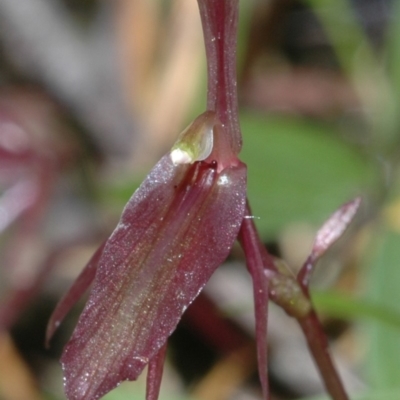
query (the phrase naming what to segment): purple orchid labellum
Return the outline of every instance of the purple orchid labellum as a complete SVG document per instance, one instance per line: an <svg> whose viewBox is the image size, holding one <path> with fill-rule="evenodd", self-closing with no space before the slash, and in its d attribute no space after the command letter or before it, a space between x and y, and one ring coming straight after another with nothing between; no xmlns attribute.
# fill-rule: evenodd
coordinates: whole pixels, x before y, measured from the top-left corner
<svg viewBox="0 0 400 400"><path fill-rule="evenodd" d="M70 340L66 346L61 360L65 376L65 389L69 400L89 400L98 399L125 380L135 380L146 366L163 351L166 341L177 325L184 311L199 293L215 270L226 258L238 234L245 210L246 196L246 167L234 156L227 156L226 149L218 147L224 143L225 131L212 112L205 112L186 131L170 153L161 159L129 201L116 228L95 258L96 266L94 270L93 259L83 273L84 279L77 280L79 289L74 285L71 289L77 298L93 279L93 284L89 299ZM63 316L71 304L71 296L67 295L56 311L56 315ZM53 318L50 324L50 336L60 321Z"/></svg>

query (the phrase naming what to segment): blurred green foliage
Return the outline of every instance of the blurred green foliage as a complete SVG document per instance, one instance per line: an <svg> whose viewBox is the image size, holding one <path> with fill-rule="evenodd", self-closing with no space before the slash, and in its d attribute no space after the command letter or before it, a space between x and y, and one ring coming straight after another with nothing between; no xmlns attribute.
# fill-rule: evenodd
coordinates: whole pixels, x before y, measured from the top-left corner
<svg viewBox="0 0 400 400"><path fill-rule="evenodd" d="M352 400L398 400L400 397L400 390L390 390L386 391L371 391L368 393L357 395L353 397L352 396ZM324 396L322 397L305 398L301 400L330 400L328 397Z"/></svg>
<svg viewBox="0 0 400 400"><path fill-rule="evenodd" d="M384 226L379 230L380 236L376 235L376 239L369 263L368 281L366 297L371 300L395 311L400 313L400 292L399 288L400 276L399 259L400 261L400 234L391 230ZM367 354L367 368L368 380L372 387L383 389L396 387L400 389L400 382L399 378L400 370L400 332L392 326L388 326L384 324L374 324L367 327L369 335L369 350Z"/></svg>
<svg viewBox="0 0 400 400"><path fill-rule="evenodd" d="M336 317L349 320L364 320L375 324L373 325L385 328L389 327L399 335L400 333L400 312L395 309L392 304L380 304L379 299L375 301L372 300L360 299L334 291L313 291L312 298L318 311L326 314L332 317Z"/></svg>
<svg viewBox="0 0 400 400"><path fill-rule="evenodd" d="M398 188L399 177L398 164L400 121L398 112L400 89L399 81L400 61L399 50L400 10L399 2L394 2L383 53L372 52L365 34L353 12L351 1L335 1L329 0L319 1L309 0L308 2L319 17L329 35L342 66L358 92L366 112L366 119L373 137L373 146L370 151L382 159L388 171L387 200L380 205L379 216L372 226L372 236L365 260L366 266L359 269L365 284L363 297L367 300L362 307L355 308L356 314L363 314L365 304L376 305L368 311L378 316L374 321L363 325L368 347L365 357L365 370L368 384L371 388L365 394L354 398L358 400L394 400L400 398L400 335L397 327L388 323L387 316L391 317L400 313L400 270L398 266L400 258L400 237L385 216L385 211L389 204L399 199L400 192ZM375 86L375 98L365 96L365 87L370 83ZM333 314L341 308L341 300L337 299L330 304ZM380 311L374 307L384 307Z"/></svg>
<svg viewBox="0 0 400 400"><path fill-rule="evenodd" d="M293 222L305 221L319 225L341 204L373 188L377 184L378 174L373 163L340 139L332 126L298 117L289 117L263 116L243 112L241 119L243 134L243 143L242 159L248 164L248 193L257 225L264 239L275 238L284 227Z"/></svg>

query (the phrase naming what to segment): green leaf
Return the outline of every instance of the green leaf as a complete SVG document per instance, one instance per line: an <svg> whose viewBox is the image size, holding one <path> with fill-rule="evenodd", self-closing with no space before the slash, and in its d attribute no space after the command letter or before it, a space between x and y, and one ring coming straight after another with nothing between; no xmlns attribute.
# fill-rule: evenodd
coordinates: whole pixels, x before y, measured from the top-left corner
<svg viewBox="0 0 400 400"><path fill-rule="evenodd" d="M391 327L396 328L398 331L400 328L400 312L392 307L383 306L379 304L363 299L356 299L347 295L332 291L312 291L312 297L313 301L318 311L326 313L331 316L348 319L363 319Z"/></svg>
<svg viewBox="0 0 400 400"><path fill-rule="evenodd" d="M399 400L400 398L400 389L395 389L397 390L381 391L370 391L363 394L355 395L356 396L351 396L351 400ZM331 398L326 396L319 396L317 397L311 397L303 398L300 400L331 400Z"/></svg>
<svg viewBox="0 0 400 400"><path fill-rule="evenodd" d="M380 231L376 230L374 251L371 257L366 295L370 301L377 302L400 313L400 270L399 266L400 254L400 234L385 227ZM398 329L381 324L372 324L367 326L367 333L369 333L369 347L366 357L366 363L367 371L371 385L380 389L400 386L399 376L400 372L400 337Z"/></svg>
<svg viewBox="0 0 400 400"><path fill-rule="evenodd" d="M400 25L397 17L400 12L400 7L394 1L395 15L389 20L393 21L390 31L392 39L388 41L389 66L392 73L390 82L385 69L371 45L370 41L350 0L305 0L321 22L329 40L332 45L340 65L352 84L364 109L364 116L371 128L371 138L370 143L371 149L384 153L392 151L394 146L398 146L398 130L399 124L398 111L399 97L395 89L398 89L399 77L398 69L399 57L398 34Z"/></svg>
<svg viewBox="0 0 400 400"><path fill-rule="evenodd" d="M289 223L305 221L319 225L341 204L363 193L377 181L377 172L372 164L353 148L339 139L336 131L331 127L299 118L290 118L268 117L247 113L240 116L243 134L243 150L240 157L248 164L248 193L254 216L258 218L256 223L264 239L275 236Z"/></svg>

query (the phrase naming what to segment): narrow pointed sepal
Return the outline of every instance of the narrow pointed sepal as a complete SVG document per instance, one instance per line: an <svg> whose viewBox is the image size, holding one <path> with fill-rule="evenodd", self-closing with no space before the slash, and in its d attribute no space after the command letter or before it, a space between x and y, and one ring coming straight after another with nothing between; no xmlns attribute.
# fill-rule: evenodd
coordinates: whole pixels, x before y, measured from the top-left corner
<svg viewBox="0 0 400 400"><path fill-rule="evenodd" d="M214 271L226 258L237 235L244 215L246 191L246 167L237 160L220 172L216 162L174 165L168 155L161 159L127 204L117 227L106 243L98 265L90 297L73 334L63 353L62 360L65 377L65 390L69 400L96 400L125 380L135 380L147 364L160 350L176 326L185 310L204 286Z"/></svg>
<svg viewBox="0 0 400 400"><path fill-rule="evenodd" d="M255 270L250 270L253 282L253 290L255 306L256 333L257 355L259 377L263 394L263 399L268 400L269 398L268 367L268 350L267 341L268 319L268 304L269 300L268 289L268 279L265 273L262 264L259 268L257 265Z"/></svg>
<svg viewBox="0 0 400 400"><path fill-rule="evenodd" d="M68 291L58 303L51 316L48 323L46 333L46 347L48 347L51 339L65 317L71 309L79 300L94 280L98 262L102 253L105 243L101 243L103 244L98 248Z"/></svg>
<svg viewBox="0 0 400 400"><path fill-rule="evenodd" d="M167 343L165 343L154 357L150 361L148 367L147 377L146 384L146 400L158 400L160 390L164 364L166 353L167 347Z"/></svg>
<svg viewBox="0 0 400 400"><path fill-rule="evenodd" d="M265 274L265 268L264 261L268 263L265 252L259 239L253 221L245 218L242 223L239 236L239 240L245 253L247 267L252 278L253 282L253 290L255 310L256 332L258 371L264 399L268 400L269 396L269 391L267 358L267 334L269 291L269 274ZM246 214L251 215L250 207L247 205Z"/></svg>
<svg viewBox="0 0 400 400"><path fill-rule="evenodd" d="M361 203L361 198L358 197L353 200L343 205L334 213L331 216L318 231L313 245L312 252L313 258L316 259L320 258L328 248L332 246L342 235L353 219Z"/></svg>
<svg viewBox="0 0 400 400"><path fill-rule="evenodd" d="M307 291L309 283L317 261L322 257L325 253L343 234L353 219L361 203L361 198L358 197L353 200L343 205L335 212L329 218L318 231L310 254L303 266L300 270L297 277L298 282L302 285L303 289Z"/></svg>

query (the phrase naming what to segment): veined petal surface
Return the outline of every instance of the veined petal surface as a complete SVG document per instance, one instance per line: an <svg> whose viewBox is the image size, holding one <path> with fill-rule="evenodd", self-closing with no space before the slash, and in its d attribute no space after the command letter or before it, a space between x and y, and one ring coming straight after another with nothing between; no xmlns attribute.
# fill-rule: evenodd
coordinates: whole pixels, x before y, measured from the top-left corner
<svg viewBox="0 0 400 400"><path fill-rule="evenodd" d="M226 258L237 235L244 215L246 192L246 167L239 162L219 172L217 166L204 162L174 166L168 155L162 158L129 201L115 230L106 243L98 265L90 297L62 357L66 394L70 400L93 400L99 398L124 380L135 380L149 361L156 355L176 326L185 310L206 283L214 271Z"/></svg>

